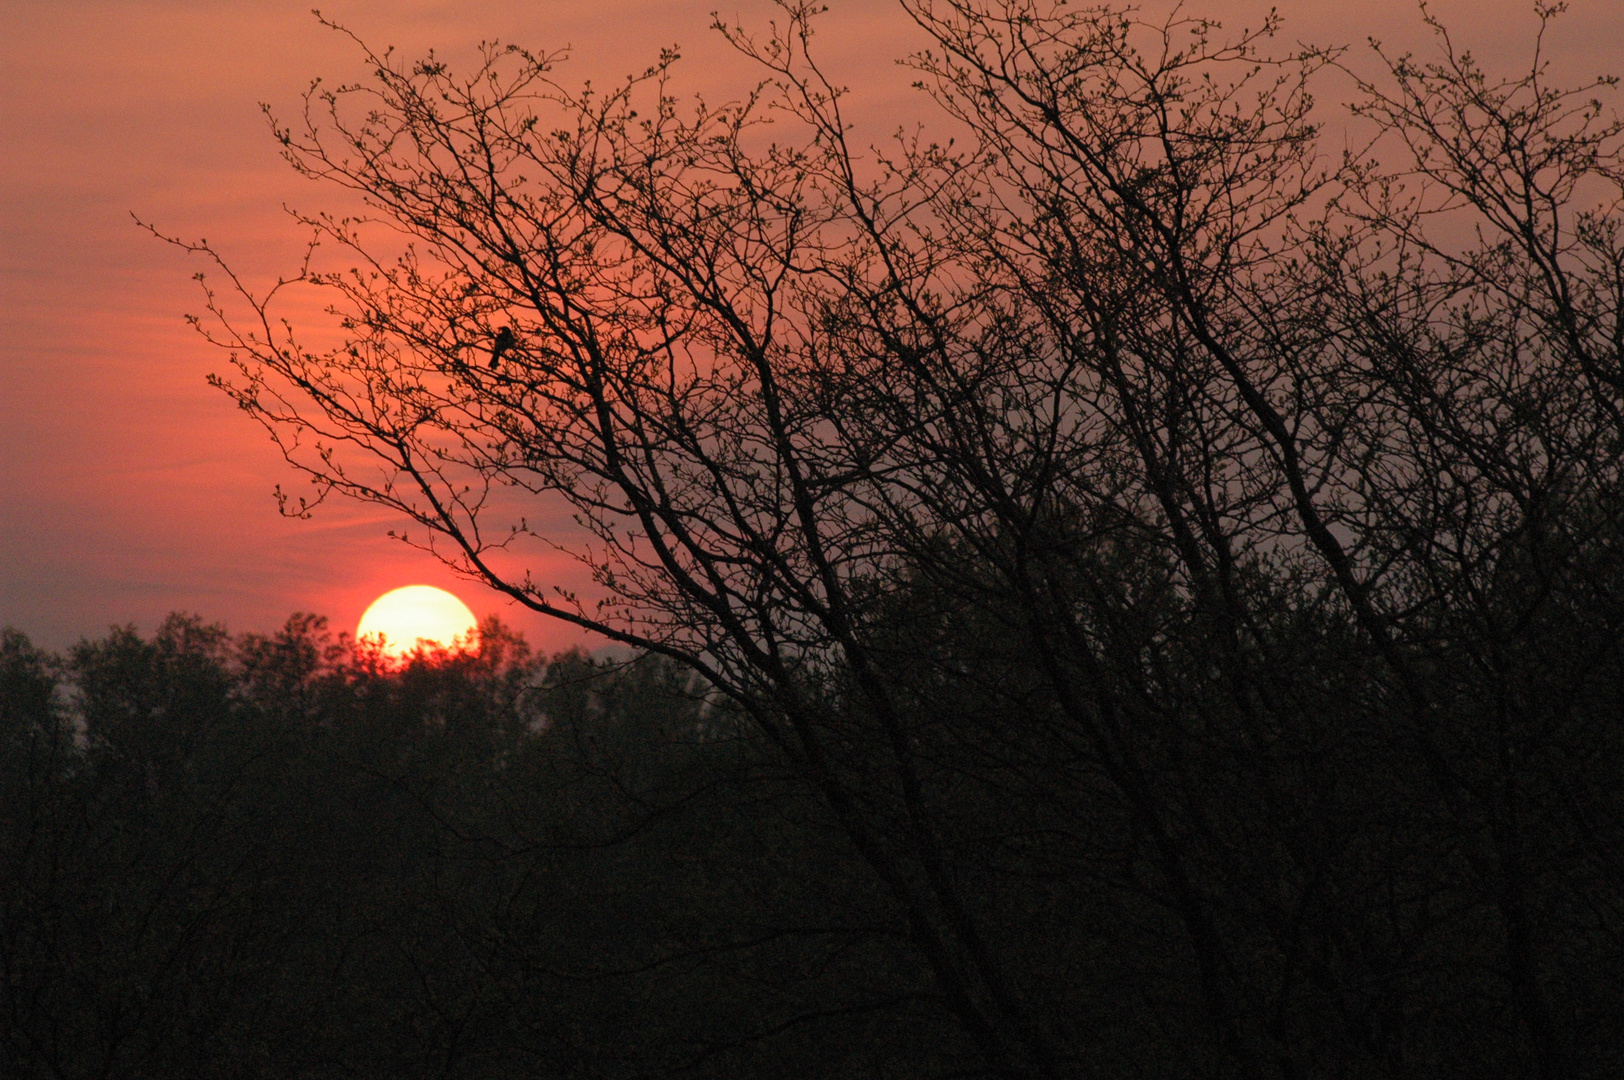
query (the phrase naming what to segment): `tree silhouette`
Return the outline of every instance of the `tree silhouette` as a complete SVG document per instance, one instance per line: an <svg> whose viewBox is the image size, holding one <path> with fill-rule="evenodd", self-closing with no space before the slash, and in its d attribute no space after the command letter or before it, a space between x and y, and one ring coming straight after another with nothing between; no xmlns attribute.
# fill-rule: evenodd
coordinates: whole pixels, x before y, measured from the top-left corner
<svg viewBox="0 0 1624 1080"><path fill-rule="evenodd" d="M237 374L217 380L317 487L390 507L412 523L411 541L528 607L686 664L728 703L846 851L839 864L872 913L868 941L903 941L899 997L953 1023L989 1075L1605 1075L1617 1055L1594 1036L1619 1007L1604 979L1619 961L1617 740L1623 269L1616 211L1624 130L1594 99L1612 84L1558 88L1540 57L1523 77L1486 75L1437 26L1436 60L1389 57L1353 103L1372 150L1323 160L1311 88L1341 50L1267 51L1279 20L1232 39L1207 19L994 0L904 4L930 45L909 60L956 139L853 148L842 99L809 52L814 8L789 2L770 35L718 27L767 81L741 104L683 107L668 87L674 56L608 93L568 90L549 55L491 46L471 76L366 50L371 82L311 92L295 126L272 125L294 168L364 196L373 219L302 218L355 269L308 269L262 296L228 277L247 322L209 294L208 338L231 351ZM325 290L348 338L330 351L305 346L274 305L296 283ZM591 570L601 600L531 578L523 554L537 543L569 550ZM536 535L522 501L568 503L582 537ZM487 367L462 361L468 336L495 342ZM413 241L391 256L377 223Z"/></svg>

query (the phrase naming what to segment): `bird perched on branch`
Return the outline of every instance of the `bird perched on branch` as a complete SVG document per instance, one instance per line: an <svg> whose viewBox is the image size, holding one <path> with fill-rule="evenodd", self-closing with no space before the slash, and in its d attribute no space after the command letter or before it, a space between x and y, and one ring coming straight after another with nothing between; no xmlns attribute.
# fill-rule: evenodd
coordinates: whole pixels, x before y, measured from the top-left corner
<svg viewBox="0 0 1624 1080"><path fill-rule="evenodd" d="M511 326L503 326L498 332L493 342L489 367L495 369L504 354L513 348L517 340Z"/></svg>

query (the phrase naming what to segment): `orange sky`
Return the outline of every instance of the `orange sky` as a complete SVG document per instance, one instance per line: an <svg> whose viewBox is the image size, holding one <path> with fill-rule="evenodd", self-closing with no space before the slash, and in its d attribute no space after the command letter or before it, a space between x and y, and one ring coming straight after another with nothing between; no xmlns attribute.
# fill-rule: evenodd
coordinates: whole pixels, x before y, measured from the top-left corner
<svg viewBox="0 0 1624 1080"><path fill-rule="evenodd" d="M581 640L571 630L528 616L384 535L394 521L367 506L329 505L311 523L281 520L270 492L291 477L262 432L203 382L222 360L184 326L182 314L199 309L192 263L137 229L131 211L170 233L209 239L252 276L291 269L301 236L279 208L337 205L336 197L292 175L276 154L256 106L262 100L290 112L310 77L357 78L353 46L317 25L303 0L6 0L0 26L0 621L53 648L130 620L149 631L169 610L195 611L239 630L271 630L295 610L319 611L349 629L375 595L402 584L425 583L451 588L480 615L498 613L546 650ZM573 45L575 57L563 75L609 81L646 65L663 44L681 43L686 87L724 96L751 78L707 28L718 0L330 0L322 10L368 39L415 55L433 47L453 63L489 37L545 49ZM907 22L887 0L832 0L819 41L835 77L853 86L860 135L876 139L923 110L890 60L910 47ZM1423 45L1413 4L1278 0L1291 37L1362 43L1372 33L1393 44ZM1581 76L1624 68L1624 2L1576 0L1547 45L1564 69ZM1490 66L1526 57L1530 2L1449 0L1431 5ZM1255 20L1262 3L1213 0L1186 6L1238 26ZM749 0L722 9L762 24L771 5ZM539 576L579 584L569 564L536 567Z"/></svg>

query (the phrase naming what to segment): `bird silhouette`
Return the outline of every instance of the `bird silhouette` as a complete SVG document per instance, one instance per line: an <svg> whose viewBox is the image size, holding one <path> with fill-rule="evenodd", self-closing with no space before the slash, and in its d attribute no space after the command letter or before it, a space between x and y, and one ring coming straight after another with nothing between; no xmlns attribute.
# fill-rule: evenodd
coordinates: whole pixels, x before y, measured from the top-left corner
<svg viewBox="0 0 1624 1080"><path fill-rule="evenodd" d="M517 340L511 326L503 326L498 332L493 342L489 367L495 369L504 354L513 348Z"/></svg>

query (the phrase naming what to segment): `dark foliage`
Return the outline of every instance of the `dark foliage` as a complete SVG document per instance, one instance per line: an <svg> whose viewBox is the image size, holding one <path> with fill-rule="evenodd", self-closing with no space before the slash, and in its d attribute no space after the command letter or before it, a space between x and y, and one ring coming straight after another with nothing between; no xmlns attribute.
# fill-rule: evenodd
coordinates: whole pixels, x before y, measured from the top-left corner
<svg viewBox="0 0 1624 1080"><path fill-rule="evenodd" d="M121 628L57 661L8 631L0 680L6 744L0 874L0 984L6 1076L342 1077L947 1076L985 1071L901 909L810 785L737 712L701 695L695 676L656 656L617 664L568 653L543 663L494 622L479 656L422 655L393 671L301 615L275 635L234 638L193 618L172 617L150 640ZM1258 732L1228 694L1213 691L1199 654L1161 673L1176 715L1140 707L1132 736L1169 825L1146 821L1064 736L1060 711L1019 634L921 583L887 612L886 672L900 691L956 883L1030 1012L1065 1053L1115 1076L1219 1075L1229 1070L1180 909L1181 889L1198 893L1224 951L1220 982L1235 1015L1308 1058L1298 1075L1485 1076L1519 1072L1534 1048L1516 1020L1502 898L1485 889L1488 838L1437 793L1425 760L1403 745L1349 629L1319 613L1285 611L1297 667L1259 688L1301 718L1294 727ZM1505 771L1520 789L1519 822L1540 838L1524 850L1519 895L1556 1046L1569 1076L1609 1076L1616 1068L1624 953L1615 911L1621 890L1619 664L1549 624L1524 662L1554 676L1540 708L1547 731ZM1142 635L1167 634L1183 618L1143 565ZM1465 692L1455 754L1483 735L1469 730L1481 687ZM1159 826L1184 855L1179 879L1146 834ZM873 768L854 719L844 771Z"/></svg>
<svg viewBox="0 0 1624 1080"><path fill-rule="evenodd" d="M872 1068L945 1070L953 1060L897 925L803 788L744 735L736 716L701 696L691 675L662 659L611 664L568 653L543 663L494 622L478 655L420 655L398 671L328 635L322 620L299 615L276 635L234 638L193 618L173 617L149 640L123 627L57 661L7 631L0 699L6 726L0 979L5 1075L24 1077L165 1076L601 1076L762 1074L843 1075Z"/></svg>

